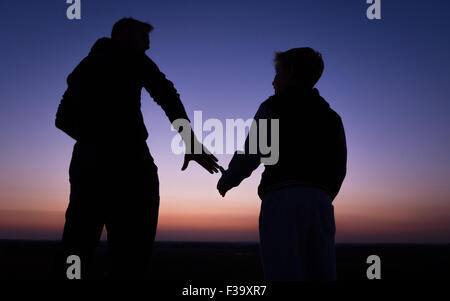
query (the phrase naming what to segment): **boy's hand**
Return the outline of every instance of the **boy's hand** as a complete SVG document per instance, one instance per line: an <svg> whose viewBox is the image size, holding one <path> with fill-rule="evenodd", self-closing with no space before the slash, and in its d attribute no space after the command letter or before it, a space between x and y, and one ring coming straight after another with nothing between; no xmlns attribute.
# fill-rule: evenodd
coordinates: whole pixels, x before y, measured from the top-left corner
<svg viewBox="0 0 450 301"><path fill-rule="evenodd" d="M222 174L222 176L219 180L217 186L217 188L221 196L224 197L226 193L230 188L226 187L225 182L223 178L223 174L225 170L224 171L223 167L219 166L219 168Z"/></svg>

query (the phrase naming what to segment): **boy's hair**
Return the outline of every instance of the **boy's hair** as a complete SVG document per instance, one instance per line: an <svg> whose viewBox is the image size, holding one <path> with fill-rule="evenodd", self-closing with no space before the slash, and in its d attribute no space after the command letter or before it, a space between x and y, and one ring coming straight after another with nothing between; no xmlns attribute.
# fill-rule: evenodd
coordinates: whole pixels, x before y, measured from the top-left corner
<svg viewBox="0 0 450 301"><path fill-rule="evenodd" d="M137 32L149 33L153 30L153 26L151 24L139 21L132 18L122 18L114 24L111 35L111 38L115 40L125 40L133 35L131 34Z"/></svg>
<svg viewBox="0 0 450 301"><path fill-rule="evenodd" d="M294 48L284 52L276 52L275 55L274 61L279 67L282 71L286 71L292 68L296 77L304 84L312 88L317 83L323 72L324 68L324 64L321 53L311 48L307 47L300 48Z"/></svg>

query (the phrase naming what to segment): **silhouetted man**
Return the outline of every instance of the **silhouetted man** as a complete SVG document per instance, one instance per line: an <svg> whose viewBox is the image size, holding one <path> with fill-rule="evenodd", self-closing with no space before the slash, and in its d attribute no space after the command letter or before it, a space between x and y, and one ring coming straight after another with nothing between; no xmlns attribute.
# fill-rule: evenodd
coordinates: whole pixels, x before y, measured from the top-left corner
<svg viewBox="0 0 450 301"><path fill-rule="evenodd" d="M68 87L63 96L56 117L56 126L76 140L69 171L71 188L70 198L57 266L59 275L65 278L65 261L68 255L78 255L81 259L83 276L98 243L104 224L106 227L109 251L112 265L111 276L117 278L143 277L148 270L156 231L159 206L159 185L157 169L146 143L148 135L140 108L140 94L143 86L162 108L171 122L179 118L189 119L177 92L172 84L145 53L149 46L149 34L153 29L152 25L129 18L118 20L113 28L111 38L101 38L94 44L90 52L67 78ZM196 155L186 155L182 170L188 166L189 161L194 160L211 173L218 172L217 160L213 155L204 153ZM193 134L190 142L199 143Z"/></svg>
<svg viewBox="0 0 450 301"><path fill-rule="evenodd" d="M318 90L313 88L323 73L324 64L320 54L310 48L298 48L276 54L275 58L276 74L273 83L275 94L261 104L255 116L256 125L250 131L258 131L260 119L279 119L279 161L272 165L266 165L257 191L262 201L259 224L261 250L265 279L270 280L332 280L336 279L335 256L335 228L333 200L338 193L346 173L346 143L343 125L340 117L319 94ZM224 171L217 187L223 197L229 189L237 186L255 170L261 162L261 153L249 154L249 137L245 145L245 154L236 153L229 164L228 170ZM274 138L269 135L268 142ZM267 133L271 133L270 126Z"/></svg>

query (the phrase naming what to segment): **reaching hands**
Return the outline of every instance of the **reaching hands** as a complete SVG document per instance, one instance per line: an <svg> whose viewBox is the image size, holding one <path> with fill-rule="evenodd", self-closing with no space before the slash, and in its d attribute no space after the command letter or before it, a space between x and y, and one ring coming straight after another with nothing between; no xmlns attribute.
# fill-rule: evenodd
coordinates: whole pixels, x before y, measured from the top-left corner
<svg viewBox="0 0 450 301"><path fill-rule="evenodd" d="M185 142L189 142L190 152L185 154L184 159L183 165L181 169L183 172L188 166L191 161L195 161L210 173L212 174L217 173L220 169L222 175L217 184L217 188L221 196L224 197L227 191L232 188L225 184L224 175L225 169L217 163L218 159L203 145L196 139L195 135L191 129L190 136L182 136ZM201 153L197 154L192 150L201 149L202 151Z"/></svg>
<svg viewBox="0 0 450 301"><path fill-rule="evenodd" d="M188 167L189 163L191 160L195 161L205 169L212 174L218 172L219 166L217 162L218 160L215 156L209 153L209 154L205 152L205 148L203 145L203 152L200 154L185 154L184 161L183 165L181 169L183 171Z"/></svg>
<svg viewBox="0 0 450 301"><path fill-rule="evenodd" d="M220 169L222 176L218 181L217 188L221 196L224 197L228 190L232 189L226 185L223 178L223 173L225 172L224 168L217 164L218 159L214 155L206 153L205 150L206 149L203 145L203 152L200 154L185 154L184 161L183 165L181 169L183 172L187 168L191 160L195 161L209 172L212 174L217 173Z"/></svg>

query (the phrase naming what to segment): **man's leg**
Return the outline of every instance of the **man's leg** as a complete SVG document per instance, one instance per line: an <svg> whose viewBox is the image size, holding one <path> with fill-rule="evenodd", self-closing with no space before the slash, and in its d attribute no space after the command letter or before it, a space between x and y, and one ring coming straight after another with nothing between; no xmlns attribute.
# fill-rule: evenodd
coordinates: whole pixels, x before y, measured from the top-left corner
<svg viewBox="0 0 450 301"><path fill-rule="evenodd" d="M146 157L144 160L137 163L136 168L127 168L120 182L117 182L108 206L108 214L106 222L106 226L108 238L108 244L111 261L111 277L121 279L139 278L140 279L146 278L148 275L157 225L159 208L159 183L157 173L157 169L150 157Z"/></svg>
<svg viewBox="0 0 450 301"><path fill-rule="evenodd" d="M121 217L114 217L108 220L106 224L111 267L110 274L111 278L116 279L144 279L148 277L156 230L158 214L159 200L154 200L150 206L139 206L133 214L121 212Z"/></svg>
<svg viewBox="0 0 450 301"><path fill-rule="evenodd" d="M87 279L89 272L89 268L103 229L103 222L97 191L97 187L94 187L92 183L72 183L71 188L69 205L66 211L65 217L66 219L64 229L55 264L55 277L62 279L67 279L66 274L66 269L70 266L66 262L68 256L73 255L79 256L81 261L81 279Z"/></svg>

